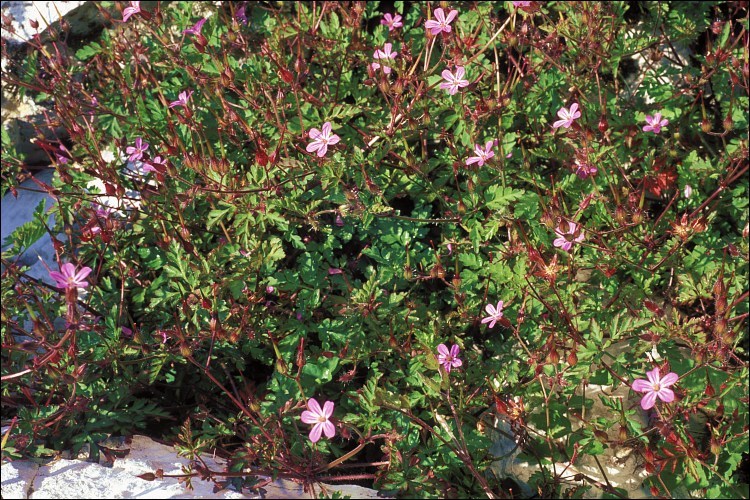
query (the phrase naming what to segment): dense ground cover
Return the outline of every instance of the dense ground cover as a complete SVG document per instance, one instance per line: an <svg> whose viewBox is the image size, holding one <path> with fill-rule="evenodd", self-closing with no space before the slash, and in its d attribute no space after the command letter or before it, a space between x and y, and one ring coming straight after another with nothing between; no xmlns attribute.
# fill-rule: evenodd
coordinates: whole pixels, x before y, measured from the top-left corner
<svg viewBox="0 0 750 500"><path fill-rule="evenodd" d="M495 419L509 423L524 454L542 467L528 482L540 496L579 495L594 486L621 497L623 490L578 478L564 481L551 465L596 457L627 444L649 475L644 484L655 495L748 496L747 480L737 470L748 449L748 2L525 2L411 3L397 2L100 3L113 22L95 42L71 49L64 32L30 41L31 51L2 77L39 101L54 100L55 115L48 127L63 126L70 138L43 142L58 173L53 184L55 226L47 228L41 207L37 220L17 230L2 260L2 418L13 424L3 438L3 457L47 456L56 450L96 443L109 434L144 432L175 439L188 457L217 452L232 459L230 471L195 471L238 488L258 481L244 469L308 481L359 480L403 496L518 496L518 484L488 472ZM29 279L14 261L19 252L39 238L52 238L60 261L47 283ZM609 411L593 414L589 384L629 388L633 397L595 396ZM3 155L3 190L13 189L25 165L11 152Z"/></svg>

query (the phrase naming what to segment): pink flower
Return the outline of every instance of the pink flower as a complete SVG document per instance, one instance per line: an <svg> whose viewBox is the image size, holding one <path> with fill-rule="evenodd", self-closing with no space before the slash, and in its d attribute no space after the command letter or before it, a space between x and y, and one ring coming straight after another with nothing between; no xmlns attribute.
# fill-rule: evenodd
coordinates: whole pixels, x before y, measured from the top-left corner
<svg viewBox="0 0 750 500"><path fill-rule="evenodd" d="M580 179L585 179L592 176L598 173L598 168L586 162L580 162L576 160L576 173Z"/></svg>
<svg viewBox="0 0 750 500"><path fill-rule="evenodd" d="M126 153L130 155L128 159L132 162L139 160L142 158L144 152L149 148L149 144L144 142L139 136L135 141L135 146L128 146L126 149Z"/></svg>
<svg viewBox="0 0 750 500"><path fill-rule="evenodd" d="M307 403L308 410L303 411L301 415L302 422L308 424L314 424L309 436L310 440L315 443L320 439L321 433L325 433L326 437L330 439L335 435L335 426L330 421L334 408L334 403L330 401L326 401L322 410L317 400L310 398Z"/></svg>
<svg viewBox="0 0 750 500"><path fill-rule="evenodd" d="M458 359L459 347L456 343L449 350L446 345L441 343L437 348L438 352L438 361L443 367L447 373L450 373L452 368L462 366L462 361Z"/></svg>
<svg viewBox="0 0 750 500"><path fill-rule="evenodd" d="M445 82L441 83L439 87L442 89L446 89L450 95L454 95L458 91L459 87L465 87L469 85L469 81L464 79L465 70L464 67L458 66L454 75L446 68L441 74Z"/></svg>
<svg viewBox="0 0 750 500"><path fill-rule="evenodd" d="M646 116L647 125L643 127L643 132L652 132L655 134L659 134L662 127L666 127L669 122L667 119L662 119L662 115L660 113L656 113L653 117L649 115Z"/></svg>
<svg viewBox="0 0 750 500"><path fill-rule="evenodd" d="M387 42L384 46L383 50L377 49L374 54L373 58L381 60L392 60L397 56L398 52L392 52L392 44ZM381 63L373 62L370 66L375 70L381 67ZM391 68L387 66L383 65L383 70L385 74L390 74Z"/></svg>
<svg viewBox="0 0 750 500"><path fill-rule="evenodd" d="M564 232L557 228L556 227L555 232L558 237L554 240L553 245L567 252L571 251L573 244L582 242L584 239L584 235L582 232L577 236L574 235L579 231L579 225L568 220L568 231Z"/></svg>
<svg viewBox="0 0 750 500"><path fill-rule="evenodd" d="M391 15L390 13L386 13L380 23L382 25L388 26L389 32L394 30L394 29L402 27L403 23L401 22L402 16L398 15L399 14Z"/></svg>
<svg viewBox="0 0 750 500"><path fill-rule="evenodd" d="M436 35L441 32L450 33L452 29L450 25L453 19L457 16L458 12L457 10L451 10L449 14L446 16L442 8L438 8L434 11L434 15L437 20L429 20L425 22L425 28L431 30L432 35Z"/></svg>
<svg viewBox="0 0 750 500"><path fill-rule="evenodd" d="M635 380L631 386L634 391L641 392L646 392L641 401L641 405L644 410L652 408L655 404L657 397L667 403L674 401L675 397L673 390L667 388L676 383L679 377L676 373L670 372L660 379L660 371L657 366L652 370L646 372L648 380L640 379Z"/></svg>
<svg viewBox="0 0 750 500"><path fill-rule="evenodd" d="M331 128L331 122L325 122L321 131L313 127L309 132L309 137L314 140L305 148L309 152L313 152L317 151L317 156L321 157L325 156L329 145L333 145L339 142L340 138L338 135L332 133Z"/></svg>
<svg viewBox="0 0 750 500"><path fill-rule="evenodd" d="M503 317L502 308L503 310L503 302L502 300L497 303L497 306L493 306L492 304L488 304L485 306L485 310L489 316L482 319L481 322L483 324L490 323L488 328L493 328L497 322Z"/></svg>
<svg viewBox="0 0 750 500"><path fill-rule="evenodd" d="M525 8L529 7L532 2L530 1L513 1L512 3L514 7L519 8Z"/></svg>
<svg viewBox="0 0 750 500"><path fill-rule="evenodd" d="M194 91L190 90L181 92L178 96L178 99L170 103L169 106L170 109L177 106L187 106L187 102L191 97Z"/></svg>
<svg viewBox="0 0 750 500"><path fill-rule="evenodd" d="M78 288L84 288L90 285L87 281L83 281L92 271L92 269L88 267L82 267L80 271L77 271L75 266L71 263L66 263L61 266L61 272L53 271L50 272L50 277L56 281L56 286L61 289Z"/></svg>
<svg viewBox="0 0 750 500"><path fill-rule="evenodd" d="M147 162L143 165L142 169L144 173L151 172L165 172L167 165L167 160L159 156L157 156L151 160Z"/></svg>
<svg viewBox="0 0 750 500"><path fill-rule="evenodd" d="M127 22L129 18L133 15L141 12L140 5L140 1L131 1L130 6L125 8L123 11L123 17L122 21Z"/></svg>
<svg viewBox="0 0 750 500"><path fill-rule="evenodd" d="M579 107L577 103L573 103L569 110L564 107L560 108L557 114L560 119L553 124L553 128L557 129L558 127L570 128L572 125L574 120L580 117L581 115L580 111L577 111Z"/></svg>
<svg viewBox="0 0 750 500"><path fill-rule="evenodd" d="M488 141L483 149L479 144L475 144L475 152L478 156L473 156L468 158L465 162L467 166L477 163L480 167L483 166L486 161L495 156L495 154L492 150L493 145L495 141Z"/></svg>
<svg viewBox="0 0 750 500"><path fill-rule="evenodd" d="M196 35L201 34L201 31L204 24L207 20L207 18L202 18L193 26L182 31L183 34Z"/></svg>

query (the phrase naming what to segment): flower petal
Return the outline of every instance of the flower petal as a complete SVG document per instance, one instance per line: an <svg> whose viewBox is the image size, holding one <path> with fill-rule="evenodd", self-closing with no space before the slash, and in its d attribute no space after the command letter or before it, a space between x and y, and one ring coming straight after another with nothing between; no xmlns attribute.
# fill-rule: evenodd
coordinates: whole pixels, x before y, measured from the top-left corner
<svg viewBox="0 0 750 500"><path fill-rule="evenodd" d="M311 139L315 139L321 135L321 131L316 128L311 128L309 132L308 131L308 135Z"/></svg>
<svg viewBox="0 0 750 500"><path fill-rule="evenodd" d="M644 379L637 379L632 383L631 387L634 391L639 392L643 392L651 390L652 386L650 382Z"/></svg>
<svg viewBox="0 0 750 500"><path fill-rule="evenodd" d="M311 412L317 416L319 416L322 414L322 410L319 404L315 399L311 398L310 398L307 403L307 407Z"/></svg>
<svg viewBox="0 0 750 500"><path fill-rule="evenodd" d="M670 403L674 401L675 397L673 390L663 387L656 393L659 398L666 403Z"/></svg>
<svg viewBox="0 0 750 500"><path fill-rule="evenodd" d="M315 141L307 145L306 150L308 152L313 152L318 150L324 144L320 141Z"/></svg>
<svg viewBox="0 0 750 500"><path fill-rule="evenodd" d="M444 10L441 8L437 8L434 12L434 16L438 21L441 24L445 24L446 20L445 13L444 15Z"/></svg>
<svg viewBox="0 0 750 500"><path fill-rule="evenodd" d="M85 279L92 271L92 269L86 266L84 266L75 276L76 281L79 281Z"/></svg>
<svg viewBox="0 0 750 500"><path fill-rule="evenodd" d="M458 356L460 349L461 348L457 345L459 344L455 344L451 347L450 351L450 355L455 358L456 357Z"/></svg>
<svg viewBox="0 0 750 500"><path fill-rule="evenodd" d="M644 410L648 410L652 408L655 404L657 393L652 391L653 392L647 392L644 396L641 401L641 406Z"/></svg>
<svg viewBox="0 0 750 500"><path fill-rule="evenodd" d="M454 359L452 364L454 368L455 367L459 367L462 366L463 363L462 362L460 359Z"/></svg>
<svg viewBox="0 0 750 500"><path fill-rule="evenodd" d="M318 422L318 418L313 412L306 410L302 412L301 416L301 420L303 423L310 424L314 424Z"/></svg>
<svg viewBox="0 0 750 500"><path fill-rule="evenodd" d="M497 310L492 304L487 304L485 307L485 311L489 314L494 316L496 314Z"/></svg>
<svg viewBox="0 0 750 500"><path fill-rule="evenodd" d="M490 316L492 317L486 317L481 320L481 323L484 324L494 321L495 321L494 317Z"/></svg>
<svg viewBox="0 0 750 500"><path fill-rule="evenodd" d="M442 78L450 82L454 80L454 75L448 69L444 69L441 74Z"/></svg>
<svg viewBox="0 0 750 500"><path fill-rule="evenodd" d="M323 415L327 418L331 417L332 414L334 410L334 403L330 401L326 401L324 404L323 409Z"/></svg>
<svg viewBox="0 0 750 500"><path fill-rule="evenodd" d="M318 158L319 157L324 157L327 151L327 144L323 143L317 153Z"/></svg>
<svg viewBox="0 0 750 500"><path fill-rule="evenodd" d="M323 428L323 426L321 423L317 423L317 424L313 426L312 430L310 431L309 438L311 442L315 443L320 439Z"/></svg>
<svg viewBox="0 0 750 500"><path fill-rule="evenodd" d="M332 145L336 144L340 141L340 137L338 135L334 134L328 139L328 145Z"/></svg>
<svg viewBox="0 0 750 500"><path fill-rule="evenodd" d="M328 439L333 438L335 434L335 427L333 423L329 421L326 421L326 422L322 424L323 431Z"/></svg>
<svg viewBox="0 0 750 500"><path fill-rule="evenodd" d="M660 371L658 367L656 367L652 370L646 372L647 377L650 382L653 384L651 385L656 385L660 383Z"/></svg>
<svg viewBox="0 0 750 500"><path fill-rule="evenodd" d="M448 356L449 355L449 351L446 345L441 343L437 348L437 351L444 356Z"/></svg>
<svg viewBox="0 0 750 500"><path fill-rule="evenodd" d="M553 123L552 127L556 129L557 128L563 127L567 128L569 127L568 120L562 119L563 120L559 120Z"/></svg>
<svg viewBox="0 0 750 500"><path fill-rule="evenodd" d="M430 29L434 35L435 33L436 35L435 30L437 29L439 34L441 28L439 23L433 20L427 20L425 23L425 28Z"/></svg>
<svg viewBox="0 0 750 500"><path fill-rule="evenodd" d="M444 23L447 24L451 23L456 16L458 15L458 11L456 10L451 10L449 14L446 16L445 17Z"/></svg>
<svg viewBox="0 0 750 500"><path fill-rule="evenodd" d="M481 159L480 157L470 157L466 160L465 164L468 166L478 162L482 160Z"/></svg>
<svg viewBox="0 0 750 500"><path fill-rule="evenodd" d="M671 372L667 374L660 380L660 386L664 387L668 387L676 383L679 378L679 377L676 373L672 372Z"/></svg>

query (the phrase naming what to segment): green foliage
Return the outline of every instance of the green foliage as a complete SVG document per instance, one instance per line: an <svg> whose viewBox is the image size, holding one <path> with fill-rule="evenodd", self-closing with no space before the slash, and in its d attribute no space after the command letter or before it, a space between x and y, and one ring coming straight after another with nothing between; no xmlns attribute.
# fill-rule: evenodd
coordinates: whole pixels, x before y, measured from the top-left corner
<svg viewBox="0 0 750 500"><path fill-rule="evenodd" d="M660 495L747 496L741 464L747 452L748 282L747 46L747 10L730 2L547 2L516 9L511 2L461 4L451 32L426 37L423 21L434 18L438 3L221 3L161 2L74 51L60 51L61 65L43 45L34 51L44 72L27 71L17 84L55 99L56 112L72 141L70 163L57 163L55 228L61 259L93 268L87 292L66 293L27 279L13 264L3 272L3 376L4 418L19 417L2 453L44 456L51 450L97 443L108 433L150 432L173 438L190 459L219 448L232 458L229 468L320 482L346 474L407 498L518 496L494 470L493 431L501 420L511 426L520 449L537 469L525 485L540 496L623 495L606 478L570 479L555 463L594 464L624 449L650 473L644 484ZM679 374L675 400L645 412L630 385L654 367ZM336 436L311 446L300 415L308 398L335 403ZM13 234L3 264L46 233L44 204ZM328 122L340 140L321 157L306 151L312 130ZM151 173L117 155L139 138L150 144L143 158L155 167ZM464 66L469 84L453 95L441 88L443 70ZM438 344L459 345L462 365L447 372L436 356ZM369 65L386 42L398 53L388 74ZM570 127L553 128L560 109L577 103L582 113ZM390 31L378 22L386 11L401 14L404 27ZM504 316L491 328L481 320L502 299ZM670 121L657 133L642 130L656 112ZM489 140L494 157L466 165ZM182 33L210 10L200 35ZM110 215L95 211L105 199L119 209ZM3 159L3 187L9 184L13 164ZM231 478L234 487L251 486L257 478ZM192 92L186 104L169 107L184 91ZM340 465L359 462L356 473Z"/></svg>

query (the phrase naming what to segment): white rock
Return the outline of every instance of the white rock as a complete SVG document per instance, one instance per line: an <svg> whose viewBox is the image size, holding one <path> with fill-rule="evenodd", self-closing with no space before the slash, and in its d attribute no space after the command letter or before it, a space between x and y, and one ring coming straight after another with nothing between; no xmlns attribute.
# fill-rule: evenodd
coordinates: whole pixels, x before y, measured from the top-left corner
<svg viewBox="0 0 750 500"><path fill-rule="evenodd" d="M124 458L117 458L111 468L89 462L60 459L46 466L39 467L27 461L20 461L4 464L2 468L2 498L56 499L61 498L90 498L94 499L117 498L177 498L252 499L265 498L278 499L282 498L303 499L311 498L310 492L305 492L302 485L290 480L278 480L263 487L259 493L247 491L241 493L227 489L214 493L214 482L192 478L192 491L176 478L165 478L147 481L137 476L146 473L154 473L161 468L165 474L183 474L183 467L189 465L189 460L178 456L173 447L160 444L145 436L134 436L129 445L129 454ZM382 498L377 491L355 485L340 485L314 484L315 495L324 490L330 495L337 491L342 495L368 499ZM207 456L201 456L212 471L223 471L225 461ZM30 486L32 493L27 497Z"/></svg>
<svg viewBox="0 0 750 500"><path fill-rule="evenodd" d="M0 489L0 493L3 499L27 499L30 488L39 467L37 464L27 461L16 461L4 463L0 468L0 474L2 482Z"/></svg>

